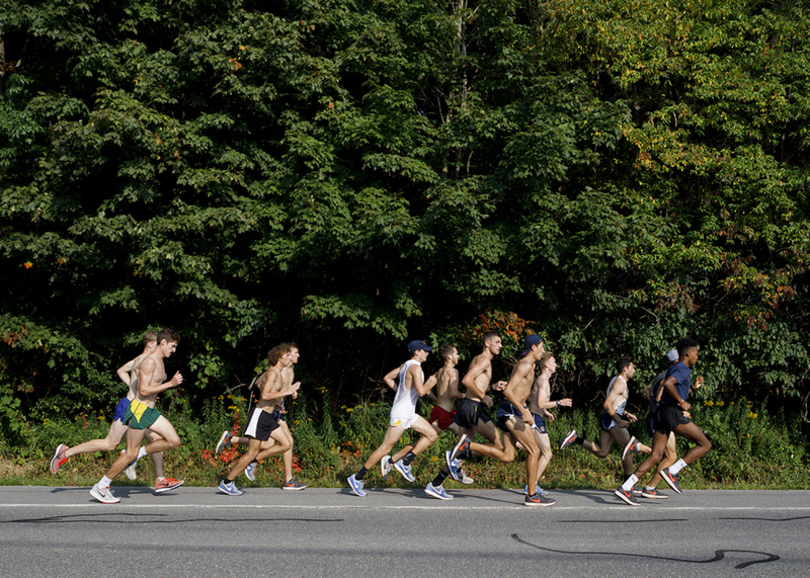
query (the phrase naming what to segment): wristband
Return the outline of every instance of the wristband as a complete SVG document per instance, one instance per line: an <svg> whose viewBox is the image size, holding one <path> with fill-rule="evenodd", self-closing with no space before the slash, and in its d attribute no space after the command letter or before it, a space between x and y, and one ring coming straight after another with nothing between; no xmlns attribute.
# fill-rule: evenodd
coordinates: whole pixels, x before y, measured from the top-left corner
<svg viewBox="0 0 810 578"><path fill-rule="evenodd" d="M681 407L685 401L686 400L681 400L678 404L679 407Z"/></svg>
<svg viewBox="0 0 810 578"><path fill-rule="evenodd" d="M561 404L559 400L557 400L556 403L556 407L558 407L559 408Z"/></svg>

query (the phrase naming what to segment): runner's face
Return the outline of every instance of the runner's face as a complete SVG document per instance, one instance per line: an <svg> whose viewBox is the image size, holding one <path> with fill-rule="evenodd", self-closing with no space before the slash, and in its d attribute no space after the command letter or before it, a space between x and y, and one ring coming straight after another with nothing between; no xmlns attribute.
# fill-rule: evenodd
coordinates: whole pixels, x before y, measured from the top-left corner
<svg viewBox="0 0 810 578"><path fill-rule="evenodd" d="M627 371L627 375L628 379L633 377L635 373L635 368L633 363L631 363L628 367Z"/></svg>
<svg viewBox="0 0 810 578"><path fill-rule="evenodd" d="M698 350L699 349L695 348L688 351L684 356L683 360L684 364L691 368L695 365L698 358Z"/></svg>
<svg viewBox="0 0 810 578"><path fill-rule="evenodd" d="M428 352L424 350L417 350L414 355L414 358L421 363L425 361L427 359L429 352Z"/></svg>
<svg viewBox="0 0 810 578"><path fill-rule="evenodd" d="M297 348L292 348L289 352L284 355L284 357L288 359L291 363L292 364L296 364L300 356L299 351Z"/></svg>
<svg viewBox="0 0 810 578"><path fill-rule="evenodd" d="M450 355L449 358L454 365L459 363L459 356L458 352L455 348Z"/></svg>
<svg viewBox="0 0 810 578"><path fill-rule="evenodd" d="M499 354L499 353L502 348L502 339L499 337L495 337L487 342L488 349L495 355Z"/></svg>
<svg viewBox="0 0 810 578"><path fill-rule="evenodd" d="M552 373L556 372L557 367L556 360L554 357L550 357L546 363L546 369L547 367L550 371Z"/></svg>
<svg viewBox="0 0 810 578"><path fill-rule="evenodd" d="M177 343L173 341L169 342L162 340L160 346L161 350L163 351L164 357L168 358L170 355L176 351Z"/></svg>

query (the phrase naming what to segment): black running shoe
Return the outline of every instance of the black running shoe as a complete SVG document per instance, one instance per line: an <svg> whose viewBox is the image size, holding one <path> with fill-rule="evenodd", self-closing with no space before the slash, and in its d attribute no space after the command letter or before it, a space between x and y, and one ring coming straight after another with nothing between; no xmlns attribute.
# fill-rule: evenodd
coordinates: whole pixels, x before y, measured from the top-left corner
<svg viewBox="0 0 810 578"><path fill-rule="evenodd" d="M666 483L678 494L683 494L679 484L676 474L671 474L668 467L660 472L660 474Z"/></svg>
<svg viewBox="0 0 810 578"><path fill-rule="evenodd" d="M615 495L619 497L630 506L639 506L640 504L634 495L632 490L630 491L625 491L622 486L619 486L614 492Z"/></svg>

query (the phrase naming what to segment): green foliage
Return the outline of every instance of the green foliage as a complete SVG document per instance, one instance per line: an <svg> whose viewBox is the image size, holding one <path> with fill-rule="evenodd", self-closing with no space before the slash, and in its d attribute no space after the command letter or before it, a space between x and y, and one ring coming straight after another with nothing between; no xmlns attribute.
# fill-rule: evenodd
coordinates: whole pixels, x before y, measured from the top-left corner
<svg viewBox="0 0 810 578"><path fill-rule="evenodd" d="M809 247L806 150L810 84L806 63L809 20L802 4L707 0L659 4L645 0L558 0L536 5L509 0L280 2L268 5L250 0L210 3L140 0L127 4L11 1L0 16L4 59L0 82L0 336L0 429L12 436L26 416L54 411L74 416L107 408L119 386L113 370L129 357L146 328L170 325L184 337L170 368L186 374L182 398L198 412L210 397L244 383L270 346L294 338L302 347L301 375L334 387L333 396L309 395L305 410L314 416L378 394L380 376L401 361L401 345L414 338L455 341L471 356L477 349L464 333L489 311L526 320L553 345L561 364L557 386L595 404L619 354L632 354L639 368L637 391L659 371L663 353L685 334L699 339L705 386L698 398L744 396L775 409L808 396L807 258ZM498 372L506 375L520 336L512 338ZM366 441L373 436L349 420L351 431Z"/></svg>

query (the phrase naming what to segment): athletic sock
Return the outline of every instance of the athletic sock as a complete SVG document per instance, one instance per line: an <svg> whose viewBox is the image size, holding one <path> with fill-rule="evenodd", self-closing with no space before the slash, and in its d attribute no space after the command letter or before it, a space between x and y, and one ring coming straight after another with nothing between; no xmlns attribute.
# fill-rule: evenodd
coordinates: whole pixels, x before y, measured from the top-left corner
<svg viewBox="0 0 810 578"><path fill-rule="evenodd" d="M444 480L445 480L449 474L445 473L442 469L433 481L431 482L434 487L438 487L442 485Z"/></svg>
<svg viewBox="0 0 810 578"><path fill-rule="evenodd" d="M578 445L583 446L585 441L586 441L584 437L578 436L574 439L574 441L573 443Z"/></svg>
<svg viewBox="0 0 810 578"><path fill-rule="evenodd" d="M408 452L404 458L402 459L403 465L408 466L412 463L416 456L413 452Z"/></svg>
<svg viewBox="0 0 810 578"><path fill-rule="evenodd" d="M623 490L630 492L638 480L638 478L633 474L627 478L627 479L622 486L621 486Z"/></svg>
<svg viewBox="0 0 810 578"><path fill-rule="evenodd" d="M101 479L98 483L99 489L104 490L108 489L111 485L112 480L105 475Z"/></svg>
<svg viewBox="0 0 810 578"><path fill-rule="evenodd" d="M644 490L650 492L648 491L653 491L656 489L653 487L649 486L645 486Z"/></svg>
<svg viewBox="0 0 810 578"><path fill-rule="evenodd" d="M683 469L688 466L683 459L679 459L676 463L670 466L669 470L670 474L675 475L679 473Z"/></svg>
<svg viewBox="0 0 810 578"><path fill-rule="evenodd" d="M363 466L355 475L355 479L359 481L362 481L368 470Z"/></svg>
<svg viewBox="0 0 810 578"><path fill-rule="evenodd" d="M141 446L138 453L137 458L136 456L136 461L147 455L146 448L145 446Z"/></svg>

